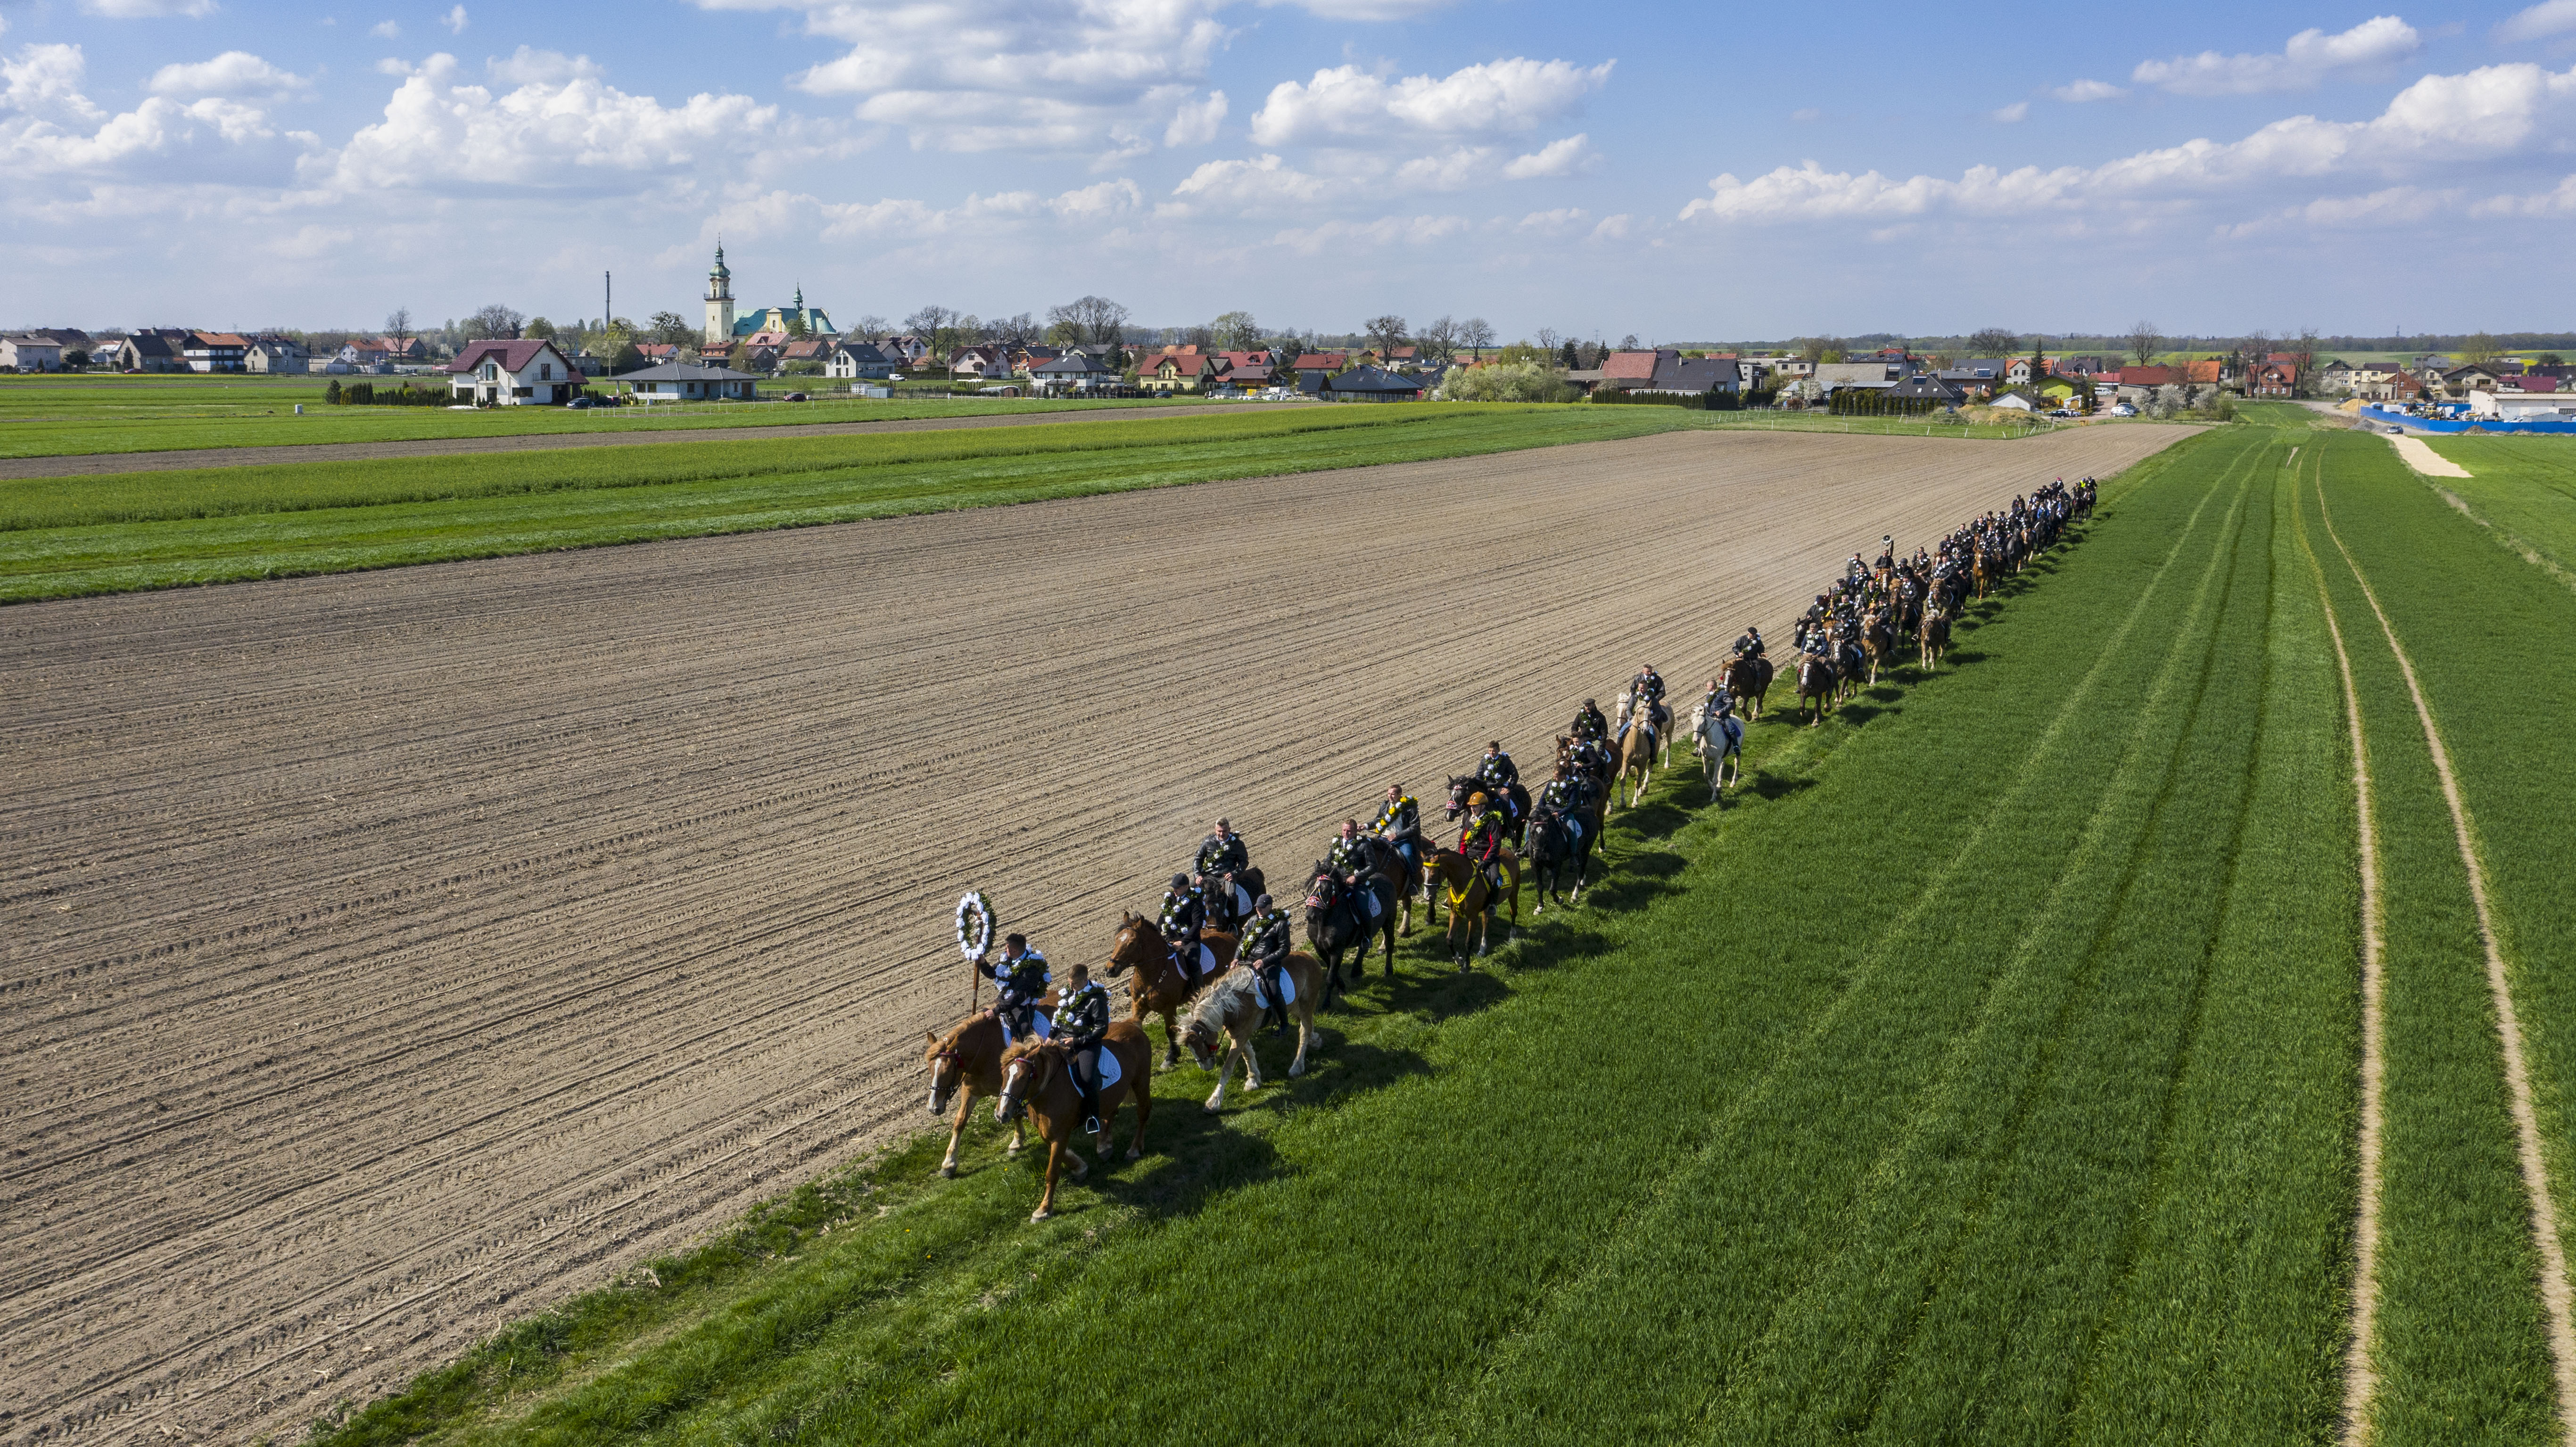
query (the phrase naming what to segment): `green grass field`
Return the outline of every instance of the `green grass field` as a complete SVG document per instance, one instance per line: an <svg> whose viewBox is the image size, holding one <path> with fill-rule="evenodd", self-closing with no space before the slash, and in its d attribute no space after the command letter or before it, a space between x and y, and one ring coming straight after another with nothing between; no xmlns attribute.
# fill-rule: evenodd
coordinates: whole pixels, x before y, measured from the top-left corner
<svg viewBox="0 0 2576 1447"><path fill-rule="evenodd" d="M1657 407L1590 408L1498 405L1431 408L1319 408L1181 419L769 441L736 441L450 458L302 464L0 481L0 602L271 577L807 525L1243 477L1450 457L1634 436L1695 426L1701 414Z"/></svg>
<svg viewBox="0 0 2576 1447"><path fill-rule="evenodd" d="M2427 439L2433 450L2474 474L2469 479L2445 478L2432 481L2458 498L2510 549L2543 558L2562 580L2576 586L2576 437L2531 436Z"/></svg>
<svg viewBox="0 0 2576 1447"><path fill-rule="evenodd" d="M633 433L779 425L1114 409L1170 405L1169 399L1127 399L1095 402L1025 399L873 400L849 398L846 384L813 377L772 384L773 393L801 387L816 399L810 402L636 407L574 411L548 407L497 408L462 412L430 407L330 406L322 401L331 377L0 377L0 458L542 434L625 436ZM441 377L336 378L390 388L445 385Z"/></svg>
<svg viewBox="0 0 2576 1447"><path fill-rule="evenodd" d="M1205 1117L1195 1069L1161 1076L1149 1157L1062 1192L1056 1221L1027 1225L1038 1174L978 1127L960 1180L937 1181L928 1139L796 1193L657 1277L573 1301L325 1432L326 1442L987 1441L1000 1436L1294 1442L2337 1441L2353 1303L2360 1039L2358 829L2329 601L2353 655L2371 758L2388 978L2374 1442L2538 1442L2556 1436L2545 1315L2464 869L2395 660L2324 526L2323 505L2409 644L2459 767L2506 932L2554 1169L2565 1167L2576 1052L2572 895L2562 865L2570 764L2545 720L2565 717L2576 597L2503 553L2370 440L2300 428L2219 428L2117 479L2099 521L1961 631L1956 668L1879 687L1820 730L1767 720L1748 735L1754 783L1720 811L1672 777L1612 834L1611 883L1465 978L1419 949L1328 1028L1317 1073ZM2490 672L2544 629L2550 640L2499 697ZM1255 1431L1212 1399L1258 1404Z"/></svg>

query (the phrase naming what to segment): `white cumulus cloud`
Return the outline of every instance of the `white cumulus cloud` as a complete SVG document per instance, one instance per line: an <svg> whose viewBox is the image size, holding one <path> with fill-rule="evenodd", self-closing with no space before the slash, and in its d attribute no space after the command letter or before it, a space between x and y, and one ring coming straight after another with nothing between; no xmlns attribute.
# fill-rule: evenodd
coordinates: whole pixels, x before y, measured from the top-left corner
<svg viewBox="0 0 2576 1447"><path fill-rule="evenodd" d="M1165 133L1164 144L1170 147L1204 144L1213 140L1228 111L1228 102L1224 91L1214 91L1202 102L1182 102Z"/></svg>
<svg viewBox="0 0 2576 1447"><path fill-rule="evenodd" d="M2080 79L2069 84L2052 89L2049 94L2059 101L2071 103L2085 103L2122 97L2128 93L2124 88L2097 80Z"/></svg>
<svg viewBox="0 0 2576 1447"><path fill-rule="evenodd" d="M399 38L402 32L398 21L388 19L378 23L370 29L369 33L372 37L389 39Z"/></svg>
<svg viewBox="0 0 2576 1447"><path fill-rule="evenodd" d="M667 108L652 97L628 94L587 73L566 73L557 79L528 81L499 95L480 85L456 83L459 66L452 55L433 55L394 92L379 121L357 131L343 148L306 165L313 178L347 189L632 188L641 177L690 171L709 161L752 153L772 138L780 112L740 95L702 93Z"/></svg>
<svg viewBox="0 0 2576 1447"><path fill-rule="evenodd" d="M1503 166L1501 174L1507 179L1529 179L1570 175L1590 167L1596 158L1585 133L1578 133L1550 143L1536 152L1519 156Z"/></svg>
<svg viewBox="0 0 2576 1447"><path fill-rule="evenodd" d="M1606 83L1615 61L1584 68L1562 60L1537 61L1517 57L1465 67L1445 77L1411 76L1390 83L1351 65L1317 71L1309 82L1281 82L1251 120L1255 143L1275 146L1314 140L1408 143L1416 130L1464 137L1524 133L1576 110L1586 96Z"/></svg>
<svg viewBox="0 0 2576 1447"><path fill-rule="evenodd" d="M2002 123L2018 123L2027 117L2031 103L2025 100L2009 104L1990 113L1990 118Z"/></svg>
<svg viewBox="0 0 2576 1447"><path fill-rule="evenodd" d="M2194 56L2141 63L2131 75L2136 84L2157 86L2175 94L2202 96L2250 94L2311 88L2336 72L2378 70L2414 55L2422 45L2417 31L2397 16L2378 16L2332 36L2315 27L2292 36L2281 54L2227 56L2211 50Z"/></svg>
<svg viewBox="0 0 2576 1447"><path fill-rule="evenodd" d="M1306 204L1324 199L1332 185L1324 178L1295 170L1274 153L1247 160L1222 160L1203 163L1176 186L1173 194L1248 208L1287 202Z"/></svg>
<svg viewBox="0 0 2576 1447"><path fill-rule="evenodd" d="M2513 43L2545 38L2576 31L2576 0L2544 0L2519 12L2495 28L2494 35L2498 41Z"/></svg>
<svg viewBox="0 0 2576 1447"><path fill-rule="evenodd" d="M189 96L272 97L286 95L306 89L311 81L286 71L249 52L232 49L204 62L166 64L151 77L147 88L153 95Z"/></svg>
<svg viewBox="0 0 2576 1447"><path fill-rule="evenodd" d="M2576 69L2553 73L2526 62L2424 77L2397 95L2378 118L2364 122L2331 122L2304 115L2273 123L2233 143L2202 140L2135 154L2093 167L1972 167L1956 179L1918 175L1897 181L1877 172L1828 172L1813 161L1743 180L1729 173L1713 180L1710 194L1686 205L1682 217L1751 222L1914 217L1936 212L2000 216L2177 201L2271 187L2286 179L2316 180L2350 174L2377 174L2534 152L2566 143L2576 102Z"/></svg>
<svg viewBox="0 0 2576 1447"><path fill-rule="evenodd" d="M213 14L218 7L214 0L80 0L80 8L84 13L119 19L180 16L198 18Z"/></svg>
<svg viewBox="0 0 2576 1447"><path fill-rule="evenodd" d="M460 34L467 28L469 21L466 9L463 4L457 4L444 16L440 18L440 22L448 27L452 34Z"/></svg>

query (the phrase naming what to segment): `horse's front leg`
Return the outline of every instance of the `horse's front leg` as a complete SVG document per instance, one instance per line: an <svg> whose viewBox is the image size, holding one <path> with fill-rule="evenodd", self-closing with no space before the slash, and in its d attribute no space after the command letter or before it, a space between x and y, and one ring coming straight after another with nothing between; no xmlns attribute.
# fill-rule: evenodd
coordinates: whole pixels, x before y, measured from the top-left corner
<svg viewBox="0 0 2576 1447"><path fill-rule="evenodd" d="M1172 1068L1177 1066L1180 1058L1177 1044L1178 1032L1174 1007L1167 1004L1159 1009L1159 1013L1166 1028L1166 1046L1161 1068Z"/></svg>
<svg viewBox="0 0 2576 1447"><path fill-rule="evenodd" d="M972 1107L978 1097L970 1085L961 1090L962 1100L953 1122L951 1137L939 1171L942 1178L953 1178L957 1174L960 1145Z"/></svg>
<svg viewBox="0 0 2576 1447"><path fill-rule="evenodd" d="M1258 1022L1247 1026L1243 1033L1235 1037L1235 1049L1245 1063L1246 1090L1253 1091L1263 1088L1259 1062L1252 1033Z"/></svg>
<svg viewBox="0 0 2576 1447"><path fill-rule="evenodd" d="M1033 1222L1041 1222L1053 1215L1053 1199L1058 1181L1061 1145L1053 1140L1048 1142L1048 1159L1042 1200L1029 1219Z"/></svg>
<svg viewBox="0 0 2576 1447"><path fill-rule="evenodd" d="M1311 1006L1301 1001L1296 1017L1298 1032L1297 1049L1287 1072L1291 1080L1300 1076L1305 1072L1308 1052L1313 1030L1314 1014Z"/></svg>

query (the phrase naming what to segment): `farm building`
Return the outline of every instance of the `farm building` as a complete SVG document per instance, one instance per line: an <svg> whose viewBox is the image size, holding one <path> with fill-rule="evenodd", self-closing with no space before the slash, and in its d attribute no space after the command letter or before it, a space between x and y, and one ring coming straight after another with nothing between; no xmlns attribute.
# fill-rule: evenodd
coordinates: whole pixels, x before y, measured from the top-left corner
<svg viewBox="0 0 2576 1447"><path fill-rule="evenodd" d="M717 364L674 364L647 368L623 375L619 380L631 384L639 401L750 400L755 396L756 377Z"/></svg>

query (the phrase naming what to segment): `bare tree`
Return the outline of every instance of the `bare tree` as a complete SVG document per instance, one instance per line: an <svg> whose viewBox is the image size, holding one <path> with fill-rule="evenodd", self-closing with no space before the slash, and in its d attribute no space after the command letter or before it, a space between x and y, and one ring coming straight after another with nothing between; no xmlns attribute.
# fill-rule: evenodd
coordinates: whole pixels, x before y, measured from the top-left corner
<svg viewBox="0 0 2576 1447"><path fill-rule="evenodd" d="M411 338L412 320L408 307L398 307L387 316L385 324L387 337L400 345L407 345Z"/></svg>
<svg viewBox="0 0 2576 1447"><path fill-rule="evenodd" d="M860 335L866 340L873 341L884 335L889 330L889 322L884 316L870 314L861 316L857 323Z"/></svg>
<svg viewBox="0 0 2576 1447"><path fill-rule="evenodd" d="M2019 348L2019 334L2005 329L1989 327L1979 330L1968 337L1966 345L1971 356L1980 359L1996 359L2008 357Z"/></svg>
<svg viewBox="0 0 2576 1447"><path fill-rule="evenodd" d="M1363 324L1363 334L1383 360L1390 358L1393 349L1403 344L1408 331L1408 325L1403 317L1391 314L1371 318Z"/></svg>
<svg viewBox="0 0 2576 1447"><path fill-rule="evenodd" d="M2125 340L2129 354L2135 363L2142 366L2149 364L2157 353L2162 350L2164 340L2155 323L2148 320L2140 320L2133 325Z"/></svg>
<svg viewBox="0 0 2576 1447"><path fill-rule="evenodd" d="M1558 350L1566 338L1554 329L1549 327L1543 327L1538 329L1534 335L1535 344L1540 350L1552 353Z"/></svg>
<svg viewBox="0 0 2576 1447"><path fill-rule="evenodd" d="M502 304L491 304L480 308L467 319L465 326L469 339L509 339L517 337L524 318L523 313Z"/></svg>
<svg viewBox="0 0 2576 1447"><path fill-rule="evenodd" d="M1052 336L1061 327L1067 343L1114 344L1120 341L1130 314L1127 308L1109 299L1087 294L1071 303L1050 308L1048 315Z"/></svg>
<svg viewBox="0 0 2576 1447"><path fill-rule="evenodd" d="M2298 395L2314 395L2314 371L2319 333L2314 327L2301 328L2287 346L2295 367L2294 390Z"/></svg>
<svg viewBox="0 0 2576 1447"><path fill-rule="evenodd" d="M698 329L678 313L666 310L652 314L649 324L649 339L655 343L674 346L684 345L698 337Z"/></svg>
<svg viewBox="0 0 2576 1447"><path fill-rule="evenodd" d="M1460 324L1445 313L1419 329L1415 337L1422 349L1423 360L1445 367L1460 344Z"/></svg>

